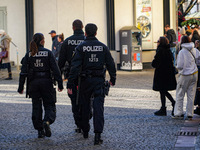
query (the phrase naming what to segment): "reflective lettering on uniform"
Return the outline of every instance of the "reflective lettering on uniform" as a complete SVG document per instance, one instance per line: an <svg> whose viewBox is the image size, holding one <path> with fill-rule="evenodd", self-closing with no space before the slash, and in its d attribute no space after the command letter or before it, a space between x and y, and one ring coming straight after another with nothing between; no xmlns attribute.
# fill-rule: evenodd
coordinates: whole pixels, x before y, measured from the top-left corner
<svg viewBox="0 0 200 150"><path fill-rule="evenodd" d="M41 63L41 59L36 59L36 63L34 63L34 66L37 67L43 67L43 63Z"/></svg>
<svg viewBox="0 0 200 150"><path fill-rule="evenodd" d="M103 46L83 46L83 52L87 51L88 52L94 52L103 51Z"/></svg>
<svg viewBox="0 0 200 150"><path fill-rule="evenodd" d="M33 57L47 57L48 55L48 51L40 51L36 53ZM31 52L30 51L29 56L31 56Z"/></svg>
<svg viewBox="0 0 200 150"><path fill-rule="evenodd" d="M98 62L97 54L91 54L91 57L89 58L89 62Z"/></svg>
<svg viewBox="0 0 200 150"><path fill-rule="evenodd" d="M81 44L84 40L68 40L68 45L77 45Z"/></svg>

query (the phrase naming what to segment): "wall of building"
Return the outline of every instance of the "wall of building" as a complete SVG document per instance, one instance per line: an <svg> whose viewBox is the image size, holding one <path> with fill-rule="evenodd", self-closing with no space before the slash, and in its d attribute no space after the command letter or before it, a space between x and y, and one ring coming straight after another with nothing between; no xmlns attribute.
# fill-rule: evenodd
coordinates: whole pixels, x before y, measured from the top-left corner
<svg viewBox="0 0 200 150"><path fill-rule="evenodd" d="M177 9L176 6L177 8L176 1L174 0L170 0L170 27L176 31L177 31L177 24L176 19L177 21L177 16L176 9Z"/></svg>
<svg viewBox="0 0 200 150"><path fill-rule="evenodd" d="M119 31L122 27L127 26L133 26L134 19L133 0L126 0L126 2L125 2L121 0L115 0L115 31L116 35L115 33L116 50L120 50L120 44Z"/></svg>
<svg viewBox="0 0 200 150"><path fill-rule="evenodd" d="M107 32L106 9L106 0L72 0L34 0L34 32L41 32L44 34L46 42L45 47L51 50L51 45L52 43L50 35L48 34L52 29L56 30L58 34L64 33L65 38L73 34L72 27L72 23L75 19L79 19L83 21L84 25L91 22L97 24L98 30L97 38L104 43L107 44ZM7 6L7 28L8 34L12 37L13 41L19 48L19 61L23 57L26 51L26 44L25 9L25 0L0 0L0 6ZM126 2L119 0L115 0L115 28L116 50L120 50L119 43L119 31L122 27L127 26L132 26L136 20L134 10L135 12L134 0L126 0ZM163 0L152 0L152 24L153 42L157 41L158 38L163 35ZM170 0L170 7L171 25L175 30L176 26L175 13L176 5L174 0ZM143 62L150 62L153 58L155 54L155 51L144 51L143 54ZM11 44L11 60L17 62L16 48ZM152 43L153 49L156 49L156 44Z"/></svg>
<svg viewBox="0 0 200 150"><path fill-rule="evenodd" d="M26 49L26 38L25 19L25 0L0 0L0 7L2 7L6 6L7 8L7 32L10 37L11 37L13 42L18 46L19 52L19 62L24 55L25 55ZM13 60L16 64L17 62L17 56L16 49L11 43L11 51L10 56L12 62Z"/></svg>
<svg viewBox="0 0 200 150"><path fill-rule="evenodd" d="M34 0L34 32L41 32L44 34L46 42L45 47L49 48L50 50L52 42L49 34L48 34L52 29L56 30L58 35L59 34L64 33L65 38L73 34L72 27L72 23L75 19L79 19L82 20L84 25L88 23L95 23L98 27L98 29L97 38L101 41L107 44L107 32L106 11L106 0L81 0L83 1L77 0L72 0L74 1L68 0Z"/></svg>

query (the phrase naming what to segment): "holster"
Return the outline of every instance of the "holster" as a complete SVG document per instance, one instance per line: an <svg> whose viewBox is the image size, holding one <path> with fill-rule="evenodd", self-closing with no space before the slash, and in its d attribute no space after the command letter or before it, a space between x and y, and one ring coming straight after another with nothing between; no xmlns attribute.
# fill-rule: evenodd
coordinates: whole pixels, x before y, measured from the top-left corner
<svg viewBox="0 0 200 150"><path fill-rule="evenodd" d="M105 81L104 84L104 91L105 95L107 95L108 97L110 86L110 85L109 81Z"/></svg>

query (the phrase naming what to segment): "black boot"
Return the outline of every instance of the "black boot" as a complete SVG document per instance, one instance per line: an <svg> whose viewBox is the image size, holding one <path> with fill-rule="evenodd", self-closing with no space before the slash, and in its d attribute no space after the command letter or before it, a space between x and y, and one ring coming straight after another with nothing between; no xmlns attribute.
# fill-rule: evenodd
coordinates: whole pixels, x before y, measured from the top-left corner
<svg viewBox="0 0 200 150"><path fill-rule="evenodd" d="M174 116L174 113L175 103L176 102L172 103L172 110L171 115Z"/></svg>
<svg viewBox="0 0 200 150"><path fill-rule="evenodd" d="M86 140L88 137L88 132L83 132L83 136Z"/></svg>
<svg viewBox="0 0 200 150"><path fill-rule="evenodd" d="M161 107L160 110L156 111L154 114L157 116L166 116L167 115L166 108L167 107Z"/></svg>
<svg viewBox="0 0 200 150"><path fill-rule="evenodd" d="M101 138L101 133L95 133L94 144L94 145L98 145L103 143L103 140Z"/></svg>
<svg viewBox="0 0 200 150"><path fill-rule="evenodd" d="M47 137L51 137L51 133L50 124L48 121L44 121L46 122L43 122L43 125L45 130L45 134Z"/></svg>
<svg viewBox="0 0 200 150"><path fill-rule="evenodd" d="M45 134L44 130L38 130L38 138L44 138L45 136Z"/></svg>
<svg viewBox="0 0 200 150"><path fill-rule="evenodd" d="M9 77L4 80L12 80L12 73L9 73L8 76Z"/></svg>

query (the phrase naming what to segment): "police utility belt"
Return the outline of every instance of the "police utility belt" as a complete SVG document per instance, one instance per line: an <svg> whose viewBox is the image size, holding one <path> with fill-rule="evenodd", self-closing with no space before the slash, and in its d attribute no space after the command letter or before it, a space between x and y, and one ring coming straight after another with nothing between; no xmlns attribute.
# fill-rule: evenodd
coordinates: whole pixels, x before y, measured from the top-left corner
<svg viewBox="0 0 200 150"><path fill-rule="evenodd" d="M34 72L33 74L33 78L37 79L40 78L51 78L51 73L49 72Z"/></svg>
<svg viewBox="0 0 200 150"><path fill-rule="evenodd" d="M105 69L101 70L92 70L82 71L80 75L80 77L90 77L88 78L95 77L105 77Z"/></svg>

